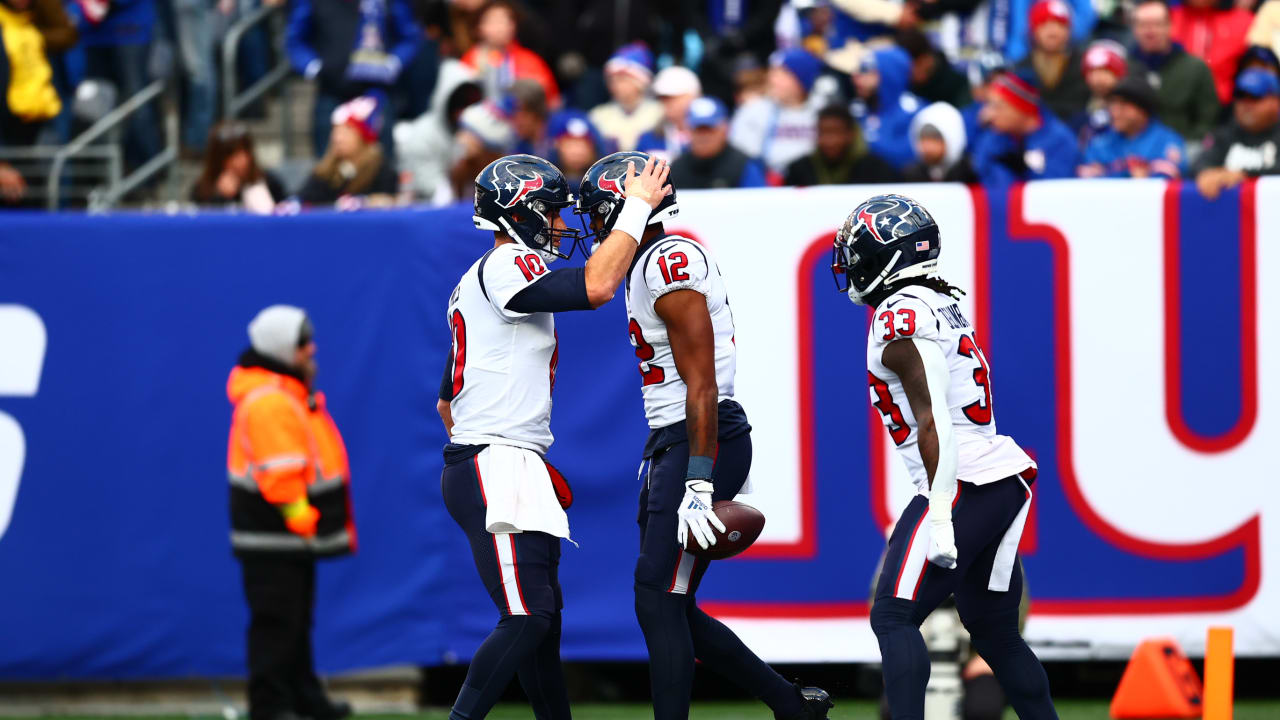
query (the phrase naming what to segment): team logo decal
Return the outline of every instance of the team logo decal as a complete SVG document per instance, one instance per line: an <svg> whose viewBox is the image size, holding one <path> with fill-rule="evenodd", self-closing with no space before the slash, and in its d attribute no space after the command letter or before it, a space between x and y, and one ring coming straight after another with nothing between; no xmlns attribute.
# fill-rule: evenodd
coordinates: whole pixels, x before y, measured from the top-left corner
<svg viewBox="0 0 1280 720"><path fill-rule="evenodd" d="M898 235L908 233L912 230L910 216L896 217L889 211L902 203L897 200L860 207L856 215L857 223L865 226L874 239L883 244L887 244L895 239ZM903 225L907 225L902 234L896 231Z"/></svg>
<svg viewBox="0 0 1280 720"><path fill-rule="evenodd" d="M601 176L598 182L598 187L602 190L608 191L613 193L620 198L623 194L622 182L626 174L625 168L621 173L614 177Z"/></svg>
<svg viewBox="0 0 1280 720"><path fill-rule="evenodd" d="M528 168L520 168L515 161L508 161L497 164L492 170L492 181L498 192L496 203L503 208L510 208L522 199L530 192L543 187L543 178L536 172Z"/></svg>

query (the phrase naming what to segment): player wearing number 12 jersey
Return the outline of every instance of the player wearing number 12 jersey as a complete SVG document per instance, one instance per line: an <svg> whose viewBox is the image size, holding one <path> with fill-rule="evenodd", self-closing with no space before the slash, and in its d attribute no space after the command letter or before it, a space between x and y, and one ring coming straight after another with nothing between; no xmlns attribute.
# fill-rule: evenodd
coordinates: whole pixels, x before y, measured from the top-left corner
<svg viewBox="0 0 1280 720"><path fill-rule="evenodd" d="M834 240L833 267L838 286L856 304L874 307L866 350L871 403L880 414L919 492L901 514L889 540L870 618L882 653L886 697L893 720L922 720L931 660L918 627L951 594L975 648L988 663L1021 720L1056 719L1045 672L1018 632L1018 609L1022 593L1022 574L1016 551L1030 504L1036 466L1011 438L996 433L989 368L972 326L955 301L963 293L937 277L941 238L936 222L920 204L900 195L878 195L862 203L847 218Z"/></svg>
<svg viewBox="0 0 1280 720"><path fill-rule="evenodd" d="M553 312L594 309L611 300L634 254L650 212L668 192L666 163L635 163L618 180L626 195L618 225L583 267L548 270L547 262L571 256L579 237L566 227L560 213L574 201L562 172L544 159L518 154L494 161L476 177L475 227L493 231L494 246L469 268L450 297L447 314L453 340L437 407L449 436L441 482L446 508L468 538L476 567L502 618L475 654L450 716L451 720L476 720L484 718L516 674L539 720L569 720L570 710L559 655L562 604L558 573L561 539L570 536L565 510L573 499L566 482L543 458L552 443L550 415L558 352Z"/></svg>
<svg viewBox="0 0 1280 720"><path fill-rule="evenodd" d="M653 711L657 720L687 719L696 658L764 701L783 720L822 719L832 705L825 691L791 685L746 647L731 630L698 608L694 595L709 562L683 551L686 534L692 535L704 549L716 541L709 525L725 529L711 511L712 501L732 499L743 488L751 463L750 427L742 407L733 399L736 356L733 319L725 285L709 251L690 239L665 233L663 222L678 213L674 193L653 209L625 282L630 336L640 362L644 408L651 431L645 447L639 513L641 547L635 570L635 610L649 650ZM580 188L578 211L597 237L619 227L622 196L620 183L628 163L644 162L648 155L625 151L600 159L586 172Z"/></svg>

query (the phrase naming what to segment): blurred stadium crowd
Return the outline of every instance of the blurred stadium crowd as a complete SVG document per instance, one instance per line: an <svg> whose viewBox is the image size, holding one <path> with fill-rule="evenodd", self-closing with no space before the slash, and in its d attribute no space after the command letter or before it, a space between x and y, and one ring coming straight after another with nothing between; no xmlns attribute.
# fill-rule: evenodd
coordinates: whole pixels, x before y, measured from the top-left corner
<svg viewBox="0 0 1280 720"><path fill-rule="evenodd" d="M1012 182L1045 178L1142 177L1189 178L1209 197L1251 176L1277 172L1280 129L1280 0L837 0L13 0L0 1L0 146L64 145L77 129L72 104L119 103L167 68L175 68L182 90L181 140L185 156L204 158L189 198L197 204L275 213L280 207L445 204L470 195L474 173L505 153L526 152L550 158L574 181L597 158L614 150L639 149L673 159L672 180L679 189L906 181ZM311 143L316 165L299 187L290 187L256 158L248 124L218 121L218 46L227 23L264 3L288 2L284 49L294 70L314 85ZM157 153L162 135L158 113L133 114L123 136L127 162L134 167ZM244 84L264 75L274 51L264 27L258 27L241 42L237 69ZM30 205L21 168L0 161L0 207ZM96 79L109 81L117 97L101 97Z"/></svg>

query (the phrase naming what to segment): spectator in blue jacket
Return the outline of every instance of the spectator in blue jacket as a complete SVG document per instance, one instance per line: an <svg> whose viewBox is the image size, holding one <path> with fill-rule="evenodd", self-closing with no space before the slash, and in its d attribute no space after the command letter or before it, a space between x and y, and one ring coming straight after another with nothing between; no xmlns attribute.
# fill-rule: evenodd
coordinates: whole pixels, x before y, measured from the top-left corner
<svg viewBox="0 0 1280 720"><path fill-rule="evenodd" d="M1079 153L1074 135L1065 124L1041 105L1038 91L1027 79L1013 73L1003 73L990 84L987 109L991 126L979 138L972 152L973 167L982 183L999 185L1031 180L1074 177Z"/></svg>
<svg viewBox="0 0 1280 720"><path fill-rule="evenodd" d="M1176 132L1154 119L1158 106L1158 96L1146 80L1138 76L1130 76L1119 83L1108 96L1108 106L1111 119L1111 128L1091 140L1085 150L1083 163L1078 170L1080 177L1160 177L1174 179L1179 178L1185 170L1186 162L1183 140Z"/></svg>
<svg viewBox="0 0 1280 720"><path fill-rule="evenodd" d="M378 90L386 92L393 88L402 68L412 60L422 44L423 35L414 19L408 0L293 0L286 36L287 52L295 71L318 81L313 117L313 145L316 156L323 155L328 141L330 116L340 103L369 91ZM394 104L386 108L384 146L391 148L390 128L394 123Z"/></svg>
<svg viewBox="0 0 1280 720"><path fill-rule="evenodd" d="M907 90L910 79L911 61L909 55L899 47L891 46L878 49L863 58L853 75L856 96L849 109L858 121L870 149L900 170L915 160L910 141L910 124L913 117L925 104Z"/></svg>
<svg viewBox="0 0 1280 720"><path fill-rule="evenodd" d="M156 19L155 0L86 0L78 3L84 19L80 29L80 41L86 52L86 76L108 80L116 87L118 102L122 102L142 90L150 81L147 72ZM141 165L160 151L161 128L153 103L130 116L125 133L126 158L131 166Z"/></svg>

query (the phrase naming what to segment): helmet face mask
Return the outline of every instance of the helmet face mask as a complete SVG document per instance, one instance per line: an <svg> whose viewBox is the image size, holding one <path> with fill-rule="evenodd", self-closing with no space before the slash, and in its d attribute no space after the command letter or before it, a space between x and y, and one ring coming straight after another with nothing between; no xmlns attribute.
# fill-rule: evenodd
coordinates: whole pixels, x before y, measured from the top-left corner
<svg viewBox="0 0 1280 720"><path fill-rule="evenodd" d="M473 222L476 228L505 233L518 243L536 252L546 261L571 257L576 250L580 236L578 231L564 226L560 214L564 209L573 205L574 198L562 173L549 161L530 155L512 155L496 160L478 174L475 181L475 211ZM561 250L567 244L568 252Z"/></svg>
<svg viewBox="0 0 1280 720"><path fill-rule="evenodd" d="M887 292L905 279L937 276L941 240L937 225L929 213L916 201L900 195L879 195L862 202L848 217L833 241L832 270L838 291L846 293L852 302L862 305Z"/></svg>

